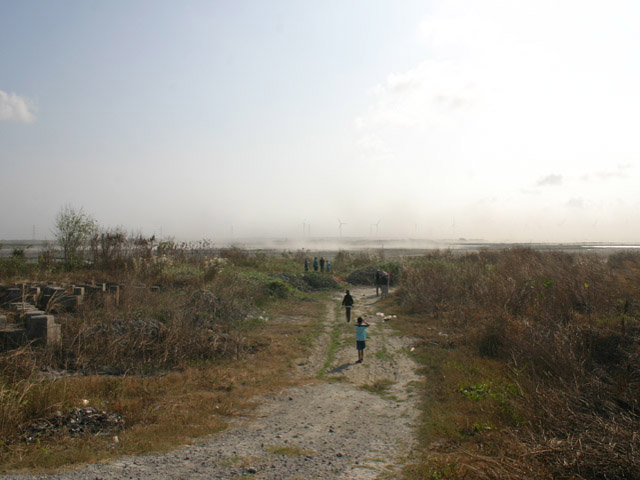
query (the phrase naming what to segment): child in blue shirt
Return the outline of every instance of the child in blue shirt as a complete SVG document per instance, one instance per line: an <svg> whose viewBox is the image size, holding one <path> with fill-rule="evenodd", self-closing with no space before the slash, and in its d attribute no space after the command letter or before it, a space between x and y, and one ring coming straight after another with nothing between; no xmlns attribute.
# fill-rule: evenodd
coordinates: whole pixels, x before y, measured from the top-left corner
<svg viewBox="0 0 640 480"><path fill-rule="evenodd" d="M364 350L366 347L366 331L369 325L362 317L358 317L357 322L355 326L356 338L356 345L358 353L358 359L356 363L363 363L363 358Z"/></svg>

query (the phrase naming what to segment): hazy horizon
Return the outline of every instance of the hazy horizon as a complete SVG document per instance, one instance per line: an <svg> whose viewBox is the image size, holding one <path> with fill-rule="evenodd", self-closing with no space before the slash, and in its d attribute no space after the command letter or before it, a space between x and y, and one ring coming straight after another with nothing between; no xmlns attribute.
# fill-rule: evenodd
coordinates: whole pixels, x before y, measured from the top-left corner
<svg viewBox="0 0 640 480"><path fill-rule="evenodd" d="M640 139L638 135L640 103L639 3L631 1L510 1L502 0L302 2L119 0L107 2L25 0L0 2L0 138L0 239L52 238L55 215L65 205L83 209L105 227L185 240L247 238L361 237L365 238L480 239L489 242L640 242Z"/></svg>

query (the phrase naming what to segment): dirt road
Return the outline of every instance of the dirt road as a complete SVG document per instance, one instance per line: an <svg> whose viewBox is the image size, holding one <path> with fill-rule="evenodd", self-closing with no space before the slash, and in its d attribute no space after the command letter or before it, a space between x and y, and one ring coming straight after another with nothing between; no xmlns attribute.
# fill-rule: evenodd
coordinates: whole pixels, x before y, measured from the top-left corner
<svg viewBox="0 0 640 480"><path fill-rule="evenodd" d="M357 356L353 323L347 324L339 306L342 294L337 294L327 305L323 332L318 338L309 359L300 359L297 373L303 380L298 387L285 390L263 400L261 406L248 418L235 420L227 430L167 454L123 458L110 464L88 465L71 472L44 477L30 476L7 476L2 478L113 479L162 479L166 478L199 479L359 479L396 478L400 468L410 456L413 443L413 428L417 415L417 399L413 390L418 379L410 352L411 341L397 335L377 313L375 294L372 289L353 288L352 294L356 302L351 320L364 313L371 326L368 332L364 362L356 365Z"/></svg>

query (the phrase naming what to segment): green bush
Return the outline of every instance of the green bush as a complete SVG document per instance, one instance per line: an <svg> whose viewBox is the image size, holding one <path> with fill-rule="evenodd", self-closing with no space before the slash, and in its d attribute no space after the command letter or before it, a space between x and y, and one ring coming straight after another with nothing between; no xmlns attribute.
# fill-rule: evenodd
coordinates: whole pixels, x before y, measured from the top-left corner
<svg viewBox="0 0 640 480"><path fill-rule="evenodd" d="M306 272L303 276L303 280L307 283L312 290L322 290L329 289L338 288L339 286L338 282L332 277L328 275L322 273L312 272Z"/></svg>

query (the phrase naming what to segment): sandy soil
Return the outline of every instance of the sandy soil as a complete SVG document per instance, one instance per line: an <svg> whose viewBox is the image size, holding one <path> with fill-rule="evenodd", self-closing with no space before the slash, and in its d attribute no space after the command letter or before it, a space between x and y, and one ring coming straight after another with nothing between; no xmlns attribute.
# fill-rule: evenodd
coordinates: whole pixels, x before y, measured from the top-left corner
<svg viewBox="0 0 640 480"><path fill-rule="evenodd" d="M356 302L351 320L363 314L370 324L364 362L356 365L357 356L353 323L348 325L339 306L342 294L338 294L327 305L323 332L318 338L309 359L300 359L297 373L301 378L300 386L263 398L260 406L250 417L235 420L227 430L167 454L123 458L113 463L87 465L71 472L47 476L5 476L1 478L118 479L204 478L211 479L360 479L395 478L399 469L411 455L414 438L414 427L418 412L414 384L419 380L410 354L411 340L398 336L377 313L375 292L370 288L353 288L352 293Z"/></svg>

